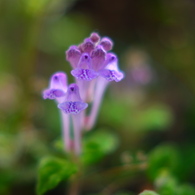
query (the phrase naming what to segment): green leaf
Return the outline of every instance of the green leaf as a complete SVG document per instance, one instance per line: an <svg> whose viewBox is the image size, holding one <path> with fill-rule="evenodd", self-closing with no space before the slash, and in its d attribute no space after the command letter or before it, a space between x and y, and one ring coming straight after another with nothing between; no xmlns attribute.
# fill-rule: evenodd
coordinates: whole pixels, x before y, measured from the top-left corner
<svg viewBox="0 0 195 195"><path fill-rule="evenodd" d="M166 145L161 145L155 148L149 155L149 159L148 164L149 162L148 173L149 177L153 180L159 175L161 171L165 169L174 174L179 170L180 166L180 155L177 149L172 145L164 144Z"/></svg>
<svg viewBox="0 0 195 195"><path fill-rule="evenodd" d="M156 188L158 191L160 195L168 195L172 194L177 195L194 195L195 193L195 189L191 186L187 184L181 184L176 180L179 179L173 176L166 170L162 170L158 177L156 178L155 183Z"/></svg>
<svg viewBox="0 0 195 195"><path fill-rule="evenodd" d="M77 167L72 163L64 159L59 158L55 157L46 157L41 160L40 165L38 170L38 174L37 193L39 195L43 194L47 191L55 187L63 180L67 179L73 174L77 171Z"/></svg>
<svg viewBox="0 0 195 195"><path fill-rule="evenodd" d="M114 133L106 131L101 130L91 133L86 139L85 137L83 151L82 160L84 163L85 164L89 164L94 163L98 161L107 154L111 153L112 152L116 149L118 145L118 141L117 137Z"/></svg>
<svg viewBox="0 0 195 195"><path fill-rule="evenodd" d="M155 192L150 190L149 190L144 190L143 192L138 195L160 195Z"/></svg>
<svg viewBox="0 0 195 195"><path fill-rule="evenodd" d="M170 194L178 195L177 192L178 183L176 179L176 178L173 177L168 170L164 169L163 171L162 169L155 181L155 185L160 195L172 195Z"/></svg>
<svg viewBox="0 0 195 195"><path fill-rule="evenodd" d="M56 138L58 139L54 140L53 145L55 149L59 152L65 153L64 143L62 139L62 137L59 137L61 138Z"/></svg>

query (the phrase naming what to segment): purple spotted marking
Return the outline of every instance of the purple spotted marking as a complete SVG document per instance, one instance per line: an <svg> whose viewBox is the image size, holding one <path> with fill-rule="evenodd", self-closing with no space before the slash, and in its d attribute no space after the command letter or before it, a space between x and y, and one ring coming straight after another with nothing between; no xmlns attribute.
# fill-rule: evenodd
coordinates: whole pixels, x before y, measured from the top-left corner
<svg viewBox="0 0 195 195"><path fill-rule="evenodd" d="M59 107L64 113L69 114L77 114L81 112L83 110L87 108L88 104L83 102L74 102L70 101L68 102L64 102L58 105L58 109Z"/></svg>
<svg viewBox="0 0 195 195"><path fill-rule="evenodd" d="M121 72L120 72L113 70L104 69L100 71L100 75L106 79L106 80L110 81L114 81L118 82L122 80L124 77L123 73Z"/></svg>
<svg viewBox="0 0 195 195"><path fill-rule="evenodd" d="M98 76L98 73L91 69L84 69L79 68L72 70L71 73L74 77L80 80L83 80L90 81L94 79Z"/></svg>
<svg viewBox="0 0 195 195"><path fill-rule="evenodd" d="M43 91L43 98L46 99L55 99L61 97L63 97L65 94L62 90L58 89L47 89Z"/></svg>

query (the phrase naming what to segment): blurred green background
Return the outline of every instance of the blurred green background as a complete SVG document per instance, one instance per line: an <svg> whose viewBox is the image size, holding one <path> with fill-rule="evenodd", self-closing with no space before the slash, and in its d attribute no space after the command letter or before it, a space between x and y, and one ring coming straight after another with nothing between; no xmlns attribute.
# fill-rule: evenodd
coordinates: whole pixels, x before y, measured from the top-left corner
<svg viewBox="0 0 195 195"><path fill-rule="evenodd" d="M114 52L119 56L120 68L127 75L121 83L112 83L106 93L101 107L96 126L92 132L87 133L83 136L84 152L83 160L86 164L86 170L80 184L80 194L93 194L136 195L145 189L155 190L161 195L195 195L195 167L195 75L195 1L191 0L137 0L5 0L0 0L0 157L0 194L5 195L22 194L34 195L37 178L37 168L41 158L48 155L59 153L57 140L61 134L60 117L54 101L43 101L41 95L43 89L47 87L49 78L55 71L64 71L68 73L70 83L74 81L70 74L71 67L65 60L64 53L70 45L78 44L92 32L97 32L102 36L109 36L114 42ZM63 182L54 189L48 192L47 195L60 194L65 194L69 182Z"/></svg>

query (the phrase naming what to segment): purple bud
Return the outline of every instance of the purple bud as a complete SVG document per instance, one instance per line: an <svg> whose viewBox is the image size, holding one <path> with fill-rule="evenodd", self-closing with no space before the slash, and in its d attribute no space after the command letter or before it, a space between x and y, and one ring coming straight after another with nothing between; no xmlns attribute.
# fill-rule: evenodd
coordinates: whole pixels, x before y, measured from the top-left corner
<svg viewBox="0 0 195 195"><path fill-rule="evenodd" d="M100 40L100 46L101 44L103 48L107 51L111 50L113 46L113 41L112 43L111 39L104 37L106 38L102 38L101 42Z"/></svg>
<svg viewBox="0 0 195 195"><path fill-rule="evenodd" d="M82 51L82 52L89 53L90 53L95 47L94 43L91 41L92 40L88 38L83 41L85 42L81 44L80 47Z"/></svg>
<svg viewBox="0 0 195 195"><path fill-rule="evenodd" d="M81 53L77 46L71 46L66 52L66 57L67 61L69 61L73 68L76 68L78 63L80 59Z"/></svg>
<svg viewBox="0 0 195 195"><path fill-rule="evenodd" d="M65 95L67 88L67 78L66 74L62 72L57 72L59 73L56 73L52 76L50 80L50 84L49 88L43 91L43 98L46 99L54 99L59 98L65 96Z"/></svg>
<svg viewBox="0 0 195 195"><path fill-rule="evenodd" d="M77 85L75 84L71 84L68 88L67 95L65 101L65 102L58 104L58 108L60 108L64 113L69 114L77 114L79 113L83 110L87 108L88 104L82 101L79 93L79 89Z"/></svg>
<svg viewBox="0 0 195 195"><path fill-rule="evenodd" d="M96 43L100 40L100 36L96 33L91 33L90 38L92 42Z"/></svg>
<svg viewBox="0 0 195 195"><path fill-rule="evenodd" d="M97 71L98 70L100 70L104 64L106 57L106 53L102 47L103 46L98 46L92 51L91 56L91 58L92 68Z"/></svg>

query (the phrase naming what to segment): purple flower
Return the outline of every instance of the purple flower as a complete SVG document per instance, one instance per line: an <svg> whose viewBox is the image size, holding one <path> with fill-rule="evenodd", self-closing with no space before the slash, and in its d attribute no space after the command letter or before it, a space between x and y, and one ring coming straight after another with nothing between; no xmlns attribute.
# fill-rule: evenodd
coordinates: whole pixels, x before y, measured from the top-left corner
<svg viewBox="0 0 195 195"><path fill-rule="evenodd" d="M98 76L102 76L104 78L109 81L115 81L117 82L123 79L124 75L118 68L117 59L116 55L112 53L106 53L111 50L113 46L113 43L109 38L105 37L101 39L97 33L92 33L90 37L85 39L84 42L77 46L72 46L68 49L66 53L66 57L67 61L69 61L73 68L74 69L70 72L76 79L90 81L97 78Z"/></svg>
<svg viewBox="0 0 195 195"><path fill-rule="evenodd" d="M124 77L124 73L118 69L118 60L117 56L109 51L113 48L113 43L110 39L106 37L102 38L96 33L92 33L88 38L84 39L83 43L82 43L77 46L73 45L66 52L66 58L70 63L72 67L71 73L75 78L77 84L70 84L68 87L66 74L62 72L58 72L53 75L50 80L49 88L43 91L43 99L55 99L58 104L62 119L63 137L65 149L68 152L74 151L77 155L81 153L81 131L84 129L88 130L92 129L95 123L102 99L106 88L111 81L120 82ZM88 108L88 103L91 103L91 108ZM88 114L86 114L85 109L89 109Z"/></svg>
<svg viewBox="0 0 195 195"><path fill-rule="evenodd" d="M93 70L91 65L91 61L90 57L88 53L83 53L81 56L76 69L73 69L71 72L72 75L79 80L83 80L90 81L94 79L98 76L98 73Z"/></svg>
<svg viewBox="0 0 195 195"><path fill-rule="evenodd" d="M57 99L62 97L65 96L67 89L67 77L65 73L61 72L58 72L53 75L52 76L50 80L50 83L49 88L44 90L43 93L43 98L46 99Z"/></svg>
<svg viewBox="0 0 195 195"><path fill-rule="evenodd" d="M69 85L65 99L66 100L62 103L58 104L58 108L62 110L64 113L69 114L77 114L81 112L83 110L87 108L88 104L82 101L80 96L79 93L79 89L77 85L76 84L72 84L70 85Z"/></svg>
<svg viewBox="0 0 195 195"><path fill-rule="evenodd" d="M123 72L120 71L118 67L118 60L116 56L114 54L108 53L107 56L107 58L105 62L106 63L105 68L100 70L99 72L102 77L109 81L114 81L118 82L122 80L124 77L124 76Z"/></svg>
<svg viewBox="0 0 195 195"><path fill-rule="evenodd" d="M79 93L79 89L77 85L75 84L70 84L68 88L64 102L58 104L58 107L63 113L64 118L66 123L67 120L69 120L68 123L69 124L71 119L73 126L73 131L74 137L73 141L70 137L70 126L69 129L65 128L64 131L66 147L69 150L73 150L76 154L80 154L81 148L81 142L80 144L82 126L83 116L84 115L80 112L82 111L88 107L88 104L82 101L82 100ZM68 140L67 138L68 136Z"/></svg>
<svg viewBox="0 0 195 195"><path fill-rule="evenodd" d="M109 51L113 48L113 44L112 40L107 37L102 38L96 33L92 33L89 38L86 38L80 45L76 46L71 46L66 52L66 57L67 61L69 61L72 66L73 70L72 69L71 74L75 77L77 85L79 86L81 97L83 101L92 103L92 106L88 116L85 117L84 128L87 129L92 129L95 123L100 105L104 94L105 90L110 81L120 82L124 77L124 73L118 69L118 60L117 56Z"/></svg>

